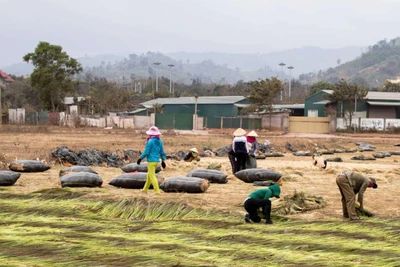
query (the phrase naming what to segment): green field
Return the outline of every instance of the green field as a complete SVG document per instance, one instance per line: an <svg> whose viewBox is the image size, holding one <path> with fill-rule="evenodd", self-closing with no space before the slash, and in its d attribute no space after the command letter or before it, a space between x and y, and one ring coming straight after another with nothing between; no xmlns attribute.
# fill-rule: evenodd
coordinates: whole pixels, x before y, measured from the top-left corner
<svg viewBox="0 0 400 267"><path fill-rule="evenodd" d="M274 216L275 225L245 224L241 216L201 210L190 207L185 204L166 202L161 198L151 202L141 198L119 201L88 197L86 191L71 189L49 189L29 194L13 194L9 188L0 188L0 266L400 266L400 221L392 219L367 218L359 222L345 222L338 220L312 222L297 220L289 220Z"/></svg>

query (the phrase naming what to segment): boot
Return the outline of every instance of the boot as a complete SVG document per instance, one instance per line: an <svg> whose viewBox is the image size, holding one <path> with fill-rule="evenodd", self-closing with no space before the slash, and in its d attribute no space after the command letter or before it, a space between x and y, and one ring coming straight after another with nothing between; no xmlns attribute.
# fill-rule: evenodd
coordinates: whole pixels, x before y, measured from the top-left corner
<svg viewBox="0 0 400 267"><path fill-rule="evenodd" d="M273 224L273 220L272 222L270 215L271 211L271 205L270 207L269 205L264 207L263 206L262 211L264 215L266 220L265 224Z"/></svg>
<svg viewBox="0 0 400 267"><path fill-rule="evenodd" d="M252 223L254 222L250 219L250 215L248 214L246 214L244 219L246 223Z"/></svg>

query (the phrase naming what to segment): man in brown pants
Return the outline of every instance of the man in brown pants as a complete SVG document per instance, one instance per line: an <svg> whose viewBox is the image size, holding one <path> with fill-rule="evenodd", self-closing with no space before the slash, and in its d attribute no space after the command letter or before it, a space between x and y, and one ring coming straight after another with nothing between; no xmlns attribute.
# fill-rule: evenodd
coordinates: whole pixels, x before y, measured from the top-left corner
<svg viewBox="0 0 400 267"><path fill-rule="evenodd" d="M355 197L358 193L358 201L360 205L360 209L363 209L363 195L367 187L371 187L375 189L378 187L374 178L370 177L369 178L364 176L360 173L356 172L343 172L336 178L336 182L338 186L341 193L342 198L342 202L343 216L352 220L359 220L355 207Z"/></svg>

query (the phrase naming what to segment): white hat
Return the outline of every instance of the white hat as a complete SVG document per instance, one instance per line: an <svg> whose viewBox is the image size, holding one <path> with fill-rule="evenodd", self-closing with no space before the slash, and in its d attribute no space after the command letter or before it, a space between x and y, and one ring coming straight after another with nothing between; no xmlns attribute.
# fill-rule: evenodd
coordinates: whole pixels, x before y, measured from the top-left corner
<svg viewBox="0 0 400 267"><path fill-rule="evenodd" d="M254 130L252 131L251 132L247 134L247 136L254 137L258 137L258 135Z"/></svg>
<svg viewBox="0 0 400 267"><path fill-rule="evenodd" d="M193 152L198 153L198 150L195 148L191 148L189 151Z"/></svg>
<svg viewBox="0 0 400 267"><path fill-rule="evenodd" d="M244 129L240 128L239 128L232 134L236 137L244 136L246 133L246 131Z"/></svg>

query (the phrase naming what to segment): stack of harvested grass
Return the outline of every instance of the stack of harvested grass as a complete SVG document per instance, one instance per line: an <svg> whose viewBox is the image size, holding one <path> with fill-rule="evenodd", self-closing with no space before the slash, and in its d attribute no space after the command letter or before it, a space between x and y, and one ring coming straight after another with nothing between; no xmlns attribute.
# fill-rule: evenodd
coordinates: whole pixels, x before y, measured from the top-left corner
<svg viewBox="0 0 400 267"><path fill-rule="evenodd" d="M221 170L221 166L222 167L220 163L212 162L214 163L212 163L207 166L207 169L216 170Z"/></svg>
<svg viewBox="0 0 400 267"><path fill-rule="evenodd" d="M326 206L326 201L321 197L313 196L303 192L299 192L295 191L293 196L286 196L278 201L274 201L273 207L274 213L282 215L296 214L322 208Z"/></svg>

